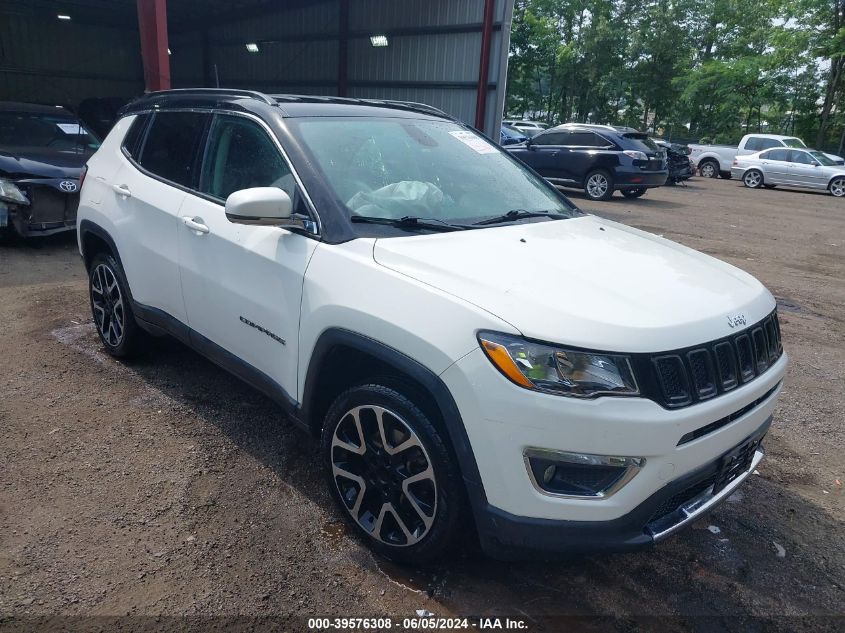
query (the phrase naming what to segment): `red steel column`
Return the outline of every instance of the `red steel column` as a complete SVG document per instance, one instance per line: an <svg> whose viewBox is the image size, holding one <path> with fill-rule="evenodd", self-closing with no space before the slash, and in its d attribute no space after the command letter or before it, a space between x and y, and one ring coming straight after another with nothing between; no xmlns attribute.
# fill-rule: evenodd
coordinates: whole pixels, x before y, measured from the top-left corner
<svg viewBox="0 0 845 633"><path fill-rule="evenodd" d="M146 90L150 91L165 90L171 87L168 47L166 0L136 0L137 4L141 49Z"/></svg>
<svg viewBox="0 0 845 633"><path fill-rule="evenodd" d="M488 92L488 84L491 50L491 46L495 0L485 0L484 13L482 31L482 39L476 109L475 128L484 132L486 116L486 107ZM497 134L494 138L498 138Z"/></svg>

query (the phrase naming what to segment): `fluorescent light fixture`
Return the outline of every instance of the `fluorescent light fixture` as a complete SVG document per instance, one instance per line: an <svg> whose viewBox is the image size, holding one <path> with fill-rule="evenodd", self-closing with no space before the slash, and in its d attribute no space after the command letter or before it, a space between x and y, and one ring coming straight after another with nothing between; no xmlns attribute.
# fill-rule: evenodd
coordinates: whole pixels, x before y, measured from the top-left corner
<svg viewBox="0 0 845 633"><path fill-rule="evenodd" d="M371 45L374 47L387 47L389 43L388 39L386 35L374 35L370 37Z"/></svg>
<svg viewBox="0 0 845 633"><path fill-rule="evenodd" d="M71 20L71 16L66 14L58 14L57 17L60 20L69 21Z"/></svg>
<svg viewBox="0 0 845 633"><path fill-rule="evenodd" d="M251 53L258 53L259 51L259 47L257 43L247 43L246 46L246 50Z"/></svg>

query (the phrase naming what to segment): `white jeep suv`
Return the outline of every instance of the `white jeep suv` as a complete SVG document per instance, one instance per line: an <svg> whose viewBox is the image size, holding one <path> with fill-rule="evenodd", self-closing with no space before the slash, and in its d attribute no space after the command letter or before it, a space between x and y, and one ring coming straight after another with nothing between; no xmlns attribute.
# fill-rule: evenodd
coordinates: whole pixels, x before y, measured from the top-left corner
<svg viewBox="0 0 845 633"><path fill-rule="evenodd" d="M200 89L152 93L129 104L98 152L89 160L79 208L78 242L89 276L92 313L105 349L118 358L139 352L147 335L170 334L274 399L294 422L321 439L323 467L340 510L372 549L397 561L420 562L442 554L474 529L485 551L504 559L542 551L639 548L662 539L724 499L752 472L763 455L762 444L787 367L773 297L757 280L730 265L653 235L582 213L542 178L482 136L438 110L418 104Z"/></svg>

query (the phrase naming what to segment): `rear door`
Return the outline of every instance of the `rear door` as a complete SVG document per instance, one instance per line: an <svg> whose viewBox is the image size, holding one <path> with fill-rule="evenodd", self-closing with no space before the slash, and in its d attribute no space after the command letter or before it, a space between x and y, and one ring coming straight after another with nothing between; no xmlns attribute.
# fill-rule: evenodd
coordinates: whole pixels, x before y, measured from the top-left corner
<svg viewBox="0 0 845 633"><path fill-rule="evenodd" d="M764 175L764 182L767 184L785 184L790 182L789 169L789 150L782 148L770 150L761 154L760 168Z"/></svg>
<svg viewBox="0 0 845 633"><path fill-rule="evenodd" d="M111 178L108 204L115 210L114 220L120 240L118 245L122 264L135 302L186 323L187 317L181 291L178 266L177 230L179 226L179 210L196 173L198 153L209 117L207 113L183 111L165 111L153 114L148 126L132 153L125 146L122 164Z"/></svg>
<svg viewBox="0 0 845 633"><path fill-rule="evenodd" d="M573 131L566 135L559 161L559 169L562 178L578 183L582 183L587 173L598 165L596 157L598 152L613 146L609 142L591 131Z"/></svg>
<svg viewBox="0 0 845 633"><path fill-rule="evenodd" d="M221 348L235 357L221 357L227 368L268 392L279 386L291 397L297 393L298 330L304 273L318 242L307 236L276 227L242 225L228 222L224 207L226 198L235 191L260 186L276 186L286 191L292 198L295 212L309 214L301 189L297 186L291 169L272 133L264 124L249 116L218 112L211 125L197 192L187 195L181 208L178 232L182 288L193 345L219 361Z"/></svg>

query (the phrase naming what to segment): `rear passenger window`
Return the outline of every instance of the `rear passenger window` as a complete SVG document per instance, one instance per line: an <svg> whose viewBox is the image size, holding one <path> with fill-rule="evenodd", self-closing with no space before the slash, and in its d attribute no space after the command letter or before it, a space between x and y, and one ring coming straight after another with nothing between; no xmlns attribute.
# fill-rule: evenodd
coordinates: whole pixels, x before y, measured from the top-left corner
<svg viewBox="0 0 845 633"><path fill-rule="evenodd" d="M565 144L569 146L582 147L597 147L607 145L604 141L591 132L575 132L570 134Z"/></svg>
<svg viewBox="0 0 845 633"><path fill-rule="evenodd" d="M154 116L144 142L139 161L141 166L153 174L169 181L188 187L192 185L198 147L208 118L208 114L192 112L158 112Z"/></svg>
<svg viewBox="0 0 845 633"><path fill-rule="evenodd" d="M764 153L761 157L769 160L780 161L788 161L788 150L784 149L775 149Z"/></svg>
<svg viewBox="0 0 845 633"><path fill-rule="evenodd" d="M123 149L133 158L137 158L140 147L140 143L150 117L150 113L145 113L137 116L125 136L122 145Z"/></svg>
<svg viewBox="0 0 845 633"><path fill-rule="evenodd" d="M775 139L762 138L760 141L761 149L766 149L774 147L782 147L782 143Z"/></svg>
<svg viewBox="0 0 845 633"><path fill-rule="evenodd" d="M262 127L243 117L227 115L216 115L210 132L200 185L200 191L223 201L233 192L254 187L277 187L285 191L294 200L295 186L292 174L273 141Z"/></svg>
<svg viewBox="0 0 845 633"><path fill-rule="evenodd" d="M761 142L763 140L758 137L752 137L746 140L745 149L755 152L760 151L763 149Z"/></svg>

